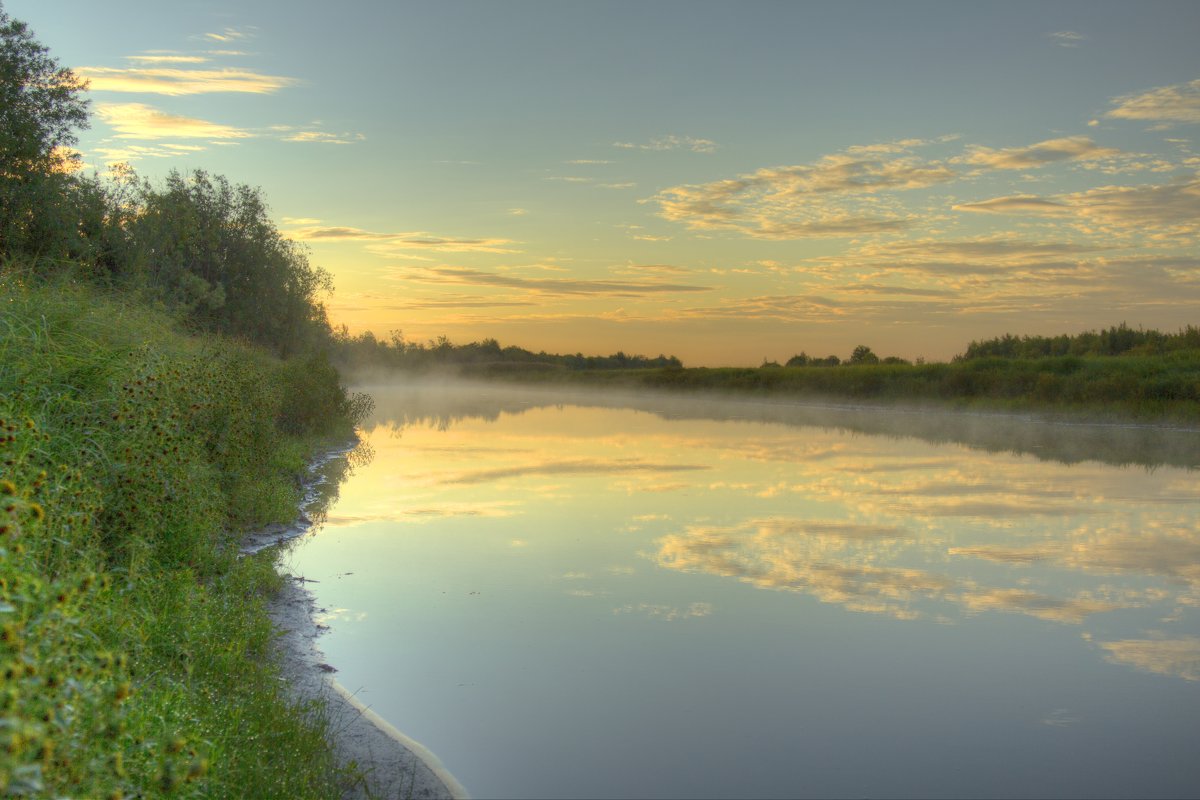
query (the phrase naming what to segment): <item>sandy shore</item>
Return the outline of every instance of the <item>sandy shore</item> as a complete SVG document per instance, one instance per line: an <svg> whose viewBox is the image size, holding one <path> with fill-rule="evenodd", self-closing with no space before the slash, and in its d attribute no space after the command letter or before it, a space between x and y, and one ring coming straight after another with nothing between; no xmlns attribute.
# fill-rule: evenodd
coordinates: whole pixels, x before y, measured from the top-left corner
<svg viewBox="0 0 1200 800"><path fill-rule="evenodd" d="M302 578L289 575L282 592L268 603L268 612L279 634L276 645L284 679L299 704L316 700L327 716L334 751L340 764L354 764L363 781L344 787L343 800L402 798L465 800L470 796L433 754L362 704L332 676L336 670L327 664L315 640L326 629L314 620L320 611L311 593L304 587ZM245 555L295 538L307 532L313 524L309 515L323 494L330 490L329 481L337 481L326 467L345 457L352 445L320 454L311 464L299 516L291 526L276 525L250 534L243 539L240 551Z"/></svg>
<svg viewBox="0 0 1200 800"><path fill-rule="evenodd" d="M343 797L348 800L362 798L468 798L466 791L427 749L405 736L358 701L335 680L316 643L317 638L324 629L314 621L314 614L319 611L312 596L298 579L292 576L278 597L270 603L269 610L273 621L280 633L277 643L285 678L299 701L320 700L325 706L333 739L331 743L341 764L355 763L365 783L346 787Z"/></svg>

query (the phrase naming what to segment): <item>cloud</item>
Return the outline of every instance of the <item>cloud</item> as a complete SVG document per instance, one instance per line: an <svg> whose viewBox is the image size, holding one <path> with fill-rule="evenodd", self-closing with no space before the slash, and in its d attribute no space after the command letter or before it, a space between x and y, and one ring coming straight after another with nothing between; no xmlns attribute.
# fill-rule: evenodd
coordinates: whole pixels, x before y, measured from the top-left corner
<svg viewBox="0 0 1200 800"><path fill-rule="evenodd" d="M599 460L579 459L575 460L562 460L500 468L471 471L443 477L439 482L443 484L476 484L511 478L518 478L531 476L592 475L626 474L646 472L656 473L705 470L710 468L706 465L653 463L634 459Z"/></svg>
<svg viewBox="0 0 1200 800"><path fill-rule="evenodd" d="M239 28L227 27L219 32L211 32L203 34L199 37L205 40L224 43L226 42L241 41L253 38L257 29L253 27Z"/></svg>
<svg viewBox="0 0 1200 800"><path fill-rule="evenodd" d="M297 83L296 79L261 74L253 71L240 69L195 70L164 68L131 68L83 67L75 70L81 77L89 81L89 90L135 93L149 93L176 96L210 93L242 93L269 94Z"/></svg>
<svg viewBox="0 0 1200 800"><path fill-rule="evenodd" d="M186 145L171 143L165 143L160 145L128 145L120 147L98 147L94 150L101 156L108 165L133 162L147 158L172 158L204 150L205 147L197 145Z"/></svg>
<svg viewBox="0 0 1200 800"><path fill-rule="evenodd" d="M1060 599L1021 589L992 589L984 591L964 593L959 599L968 611L977 612L990 610L1020 613L1065 624L1081 624L1087 616L1117 608L1111 604L1086 598Z"/></svg>
<svg viewBox="0 0 1200 800"><path fill-rule="evenodd" d="M508 213L513 216L524 216L529 213L527 209L518 207L508 209Z"/></svg>
<svg viewBox="0 0 1200 800"><path fill-rule="evenodd" d="M1106 226L1156 234L1194 234L1200 232L1200 177L1163 184L1150 184L1135 186L1106 186L1051 198L1024 195L996 198L984 201L954 205L955 210L982 213L1015 214L1037 216L1071 216L1094 232L1096 226Z"/></svg>
<svg viewBox="0 0 1200 800"><path fill-rule="evenodd" d="M640 603L636 605L627 605L613 609L613 614L622 614L627 613L644 615L652 619L659 619L665 621L674 621L691 618L699 618L710 616L713 612L712 604L704 602L690 603L686 608L657 604Z"/></svg>
<svg viewBox="0 0 1200 800"><path fill-rule="evenodd" d="M534 291L539 293L557 295L587 295L591 294L636 296L649 294L702 292L710 291L712 287L651 281L630 281L554 278L525 278L488 272L466 268L444 266L407 274L407 278L423 282L493 286Z"/></svg>
<svg viewBox="0 0 1200 800"><path fill-rule="evenodd" d="M710 153L715 152L717 145L712 140L697 138L689 136L667 135L653 138L648 143L614 142L612 146L625 149L633 149L647 151L664 151L680 149L685 149L700 153Z"/></svg>
<svg viewBox="0 0 1200 800"><path fill-rule="evenodd" d="M844 153L826 156L811 164L764 168L735 178L696 185L683 185L666 189L648 199L658 204L660 217L698 231L735 231L754 238L773 239L832 238L903 229L912 223L908 216L888 210L875 196L881 193L929 187L956 179L956 173L945 165L905 155L892 157Z"/></svg>
<svg viewBox="0 0 1200 800"><path fill-rule="evenodd" d="M1156 88L1140 93L1121 96L1113 99L1114 108L1105 114L1107 118L1133 120L1187 123L1200 123L1200 78L1186 83Z"/></svg>
<svg viewBox="0 0 1200 800"><path fill-rule="evenodd" d="M1024 169L1035 168L1059 161L1095 161L1120 156L1122 151L1099 146L1087 136L1074 136L1043 141L1032 145L997 150L981 146L971 146L965 155L951 160L955 163L965 163L993 169Z"/></svg>
<svg viewBox="0 0 1200 800"><path fill-rule="evenodd" d="M146 140L199 138L213 140L246 138L253 134L241 129L199 119L170 114L141 103L99 104L96 108L97 115L117 132L116 138Z"/></svg>
<svg viewBox="0 0 1200 800"><path fill-rule="evenodd" d="M1078 48L1082 42L1087 40L1088 37L1084 34L1072 31L1061 31L1048 34L1059 46L1070 48Z"/></svg>
<svg viewBox="0 0 1200 800"><path fill-rule="evenodd" d="M616 163L610 160L594 159L575 159L562 162L571 165L606 165Z"/></svg>
<svg viewBox="0 0 1200 800"><path fill-rule="evenodd" d="M501 238L463 238L443 237L423 232L375 232L348 226L304 226L286 232L289 237L303 241L357 241L390 243L398 249L428 249L443 252L470 252L509 253L518 252L508 247L513 241Z"/></svg>
<svg viewBox="0 0 1200 800"><path fill-rule="evenodd" d="M1107 659L1111 662L1131 665L1139 669L1159 674L1175 676L1191 681L1200 681L1200 638L1186 636L1175 639L1131 639L1099 643L1108 653Z"/></svg>
<svg viewBox="0 0 1200 800"><path fill-rule="evenodd" d="M316 131L302 131L283 137L283 141L307 143L334 144L345 145L364 141L366 137L362 134L352 134L346 133L338 134Z"/></svg>
<svg viewBox="0 0 1200 800"><path fill-rule="evenodd" d="M173 54L142 54L144 55L126 56L126 60L133 61L142 64L190 64L205 63L211 60L204 56Z"/></svg>
<svg viewBox="0 0 1200 800"><path fill-rule="evenodd" d="M1032 195L1014 195L975 202L952 205L953 210L979 213L1010 214L1060 215L1072 213L1068 204L1046 198Z"/></svg>

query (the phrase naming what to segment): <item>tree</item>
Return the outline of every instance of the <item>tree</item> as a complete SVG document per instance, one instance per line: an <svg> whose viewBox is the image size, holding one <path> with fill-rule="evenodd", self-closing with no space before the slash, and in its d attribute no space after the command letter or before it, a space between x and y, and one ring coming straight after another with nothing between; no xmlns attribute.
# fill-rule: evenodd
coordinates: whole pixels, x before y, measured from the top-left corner
<svg viewBox="0 0 1200 800"><path fill-rule="evenodd" d="M11 253L21 251L40 253L57 238L65 241L62 227L73 224L59 211L68 208L69 178L79 158L70 148L77 141L74 130L88 127L87 100L82 96L87 84L48 54L48 49L35 40L26 23L10 18L0 4L0 252Z"/></svg>
<svg viewBox="0 0 1200 800"><path fill-rule="evenodd" d="M859 345L854 350L850 358L848 363L856 365L878 364L879 360L878 355L874 354L870 347L863 345Z"/></svg>
<svg viewBox="0 0 1200 800"><path fill-rule="evenodd" d="M321 295L333 288L328 272L311 265L304 250L277 231L260 190L197 170L185 176L173 171L161 190L144 184L140 203L141 211L128 229L146 280L168 304L182 310L189 322L200 328L246 338L286 356L323 341L330 333Z"/></svg>

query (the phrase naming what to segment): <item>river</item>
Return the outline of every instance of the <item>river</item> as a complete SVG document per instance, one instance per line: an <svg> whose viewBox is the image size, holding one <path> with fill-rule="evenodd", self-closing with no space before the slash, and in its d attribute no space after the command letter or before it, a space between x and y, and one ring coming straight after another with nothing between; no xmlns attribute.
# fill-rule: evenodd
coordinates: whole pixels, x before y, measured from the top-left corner
<svg viewBox="0 0 1200 800"><path fill-rule="evenodd" d="M1052 424L1029 418L738 401L535 390L484 384L432 383L368 387L378 407L364 427L365 451L322 520L290 553L290 568L310 580L329 630L319 641L340 682L387 720L429 748L476 797L1187 797L1200 793L1200 435L1191 430Z"/></svg>

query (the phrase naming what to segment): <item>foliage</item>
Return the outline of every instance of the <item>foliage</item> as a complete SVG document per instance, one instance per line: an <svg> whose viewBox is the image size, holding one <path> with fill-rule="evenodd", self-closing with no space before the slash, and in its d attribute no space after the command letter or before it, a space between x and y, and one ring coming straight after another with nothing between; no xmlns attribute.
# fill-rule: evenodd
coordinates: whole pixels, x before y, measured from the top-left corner
<svg viewBox="0 0 1200 800"><path fill-rule="evenodd" d="M1174 334L1140 328L1135 330L1122 323L1104 330L1084 332L1073 336L1065 334L1053 337L1039 336L1016 336L1008 334L990 340L972 341L967 348L956 360L970 360L996 357L1025 359L1064 356L1152 355L1178 351L1200 349L1200 327L1189 325Z"/></svg>
<svg viewBox="0 0 1200 800"><path fill-rule="evenodd" d="M337 793L337 779L320 722L289 705L269 651L272 633L261 603L279 582L270 557L238 559L232 543L240 526L290 519L296 511L296 445L275 425L285 406L277 382L292 367L228 340L185 338L166 315L69 281L29 288L11 268L0 275L0 405L0 671L0 787L9 794L39 796L183 796L328 797ZM336 381L315 394L325 403L337 388Z"/></svg>
<svg viewBox="0 0 1200 800"><path fill-rule="evenodd" d="M477 374L502 373L510 371L549 370L574 370L677 369L683 366L677 357L661 355L653 358L640 355L629 355L621 351L609 356L560 355L543 352L536 353L514 346L502 347L495 338L456 346L443 336L425 343L407 341L400 332L393 332L390 341L382 341L369 331L352 337L344 327L334 334L333 355L338 364L353 371L375 368L406 369L453 368Z"/></svg>
<svg viewBox="0 0 1200 800"><path fill-rule="evenodd" d="M86 85L68 69L62 68L43 45L36 41L25 23L11 19L0 5L0 251L40 252L52 243L77 158L69 148L75 143L74 129L87 126L87 102L81 95Z"/></svg>
<svg viewBox="0 0 1200 800"><path fill-rule="evenodd" d="M328 273L309 264L306 254L297 244L283 237L270 219L261 191L197 170L186 176L173 171L161 189L144 183L135 201L137 208L125 230L133 262L117 266L116 271L135 272L168 304L183 310L189 322L200 329L243 337L287 355L311 349L328 337L328 321L318 295L333 288Z"/></svg>

